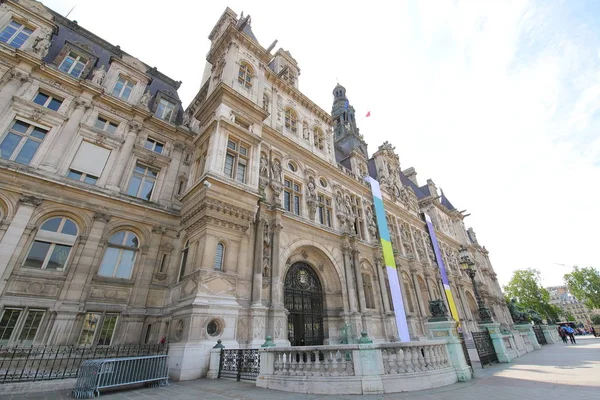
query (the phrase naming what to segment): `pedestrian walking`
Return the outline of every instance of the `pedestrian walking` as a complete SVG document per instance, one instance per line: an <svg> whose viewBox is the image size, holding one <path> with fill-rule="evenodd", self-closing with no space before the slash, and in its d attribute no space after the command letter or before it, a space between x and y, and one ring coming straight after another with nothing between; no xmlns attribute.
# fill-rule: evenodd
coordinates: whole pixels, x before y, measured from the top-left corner
<svg viewBox="0 0 600 400"><path fill-rule="evenodd" d="M576 344L576 342L574 336L575 331L572 327L568 326L566 326L562 329L564 329L566 333L570 340L571 344Z"/></svg>
<svg viewBox="0 0 600 400"><path fill-rule="evenodd" d="M590 329L590 333L595 337L597 337L597 334L593 326Z"/></svg>
<svg viewBox="0 0 600 400"><path fill-rule="evenodd" d="M567 336L563 328L564 327L558 326L558 333L564 344L568 344L567 337Z"/></svg>

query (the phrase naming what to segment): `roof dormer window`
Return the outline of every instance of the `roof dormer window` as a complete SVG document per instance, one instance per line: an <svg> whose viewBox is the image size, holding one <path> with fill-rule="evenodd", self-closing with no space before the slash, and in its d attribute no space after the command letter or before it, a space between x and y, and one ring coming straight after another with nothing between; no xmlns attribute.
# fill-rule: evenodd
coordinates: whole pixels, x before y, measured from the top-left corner
<svg viewBox="0 0 600 400"><path fill-rule="evenodd" d="M156 115L157 117L166 121L171 122L175 113L175 104L172 103L163 98L161 98L158 104L156 111Z"/></svg>
<svg viewBox="0 0 600 400"><path fill-rule="evenodd" d="M120 75L112 91L112 95L117 97L125 101L129 100L129 97L135 86L135 82L128 79L121 75Z"/></svg>
<svg viewBox="0 0 600 400"><path fill-rule="evenodd" d="M64 59L58 68L59 70L68 74L75 78L80 78L80 77L88 62L87 58L85 58L73 52L69 52L69 53Z"/></svg>

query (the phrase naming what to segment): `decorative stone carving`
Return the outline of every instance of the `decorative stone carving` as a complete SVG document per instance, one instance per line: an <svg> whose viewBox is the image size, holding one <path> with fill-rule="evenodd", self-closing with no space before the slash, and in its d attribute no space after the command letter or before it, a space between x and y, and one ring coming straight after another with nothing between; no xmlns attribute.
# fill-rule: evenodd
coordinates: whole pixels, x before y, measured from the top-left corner
<svg viewBox="0 0 600 400"><path fill-rule="evenodd" d="M281 163L279 159L275 159L272 163L271 168L271 180L280 183L282 182L282 170Z"/></svg>
<svg viewBox="0 0 600 400"><path fill-rule="evenodd" d="M99 212L94 212L93 219L95 221L97 220L102 222L107 223L110 221L111 217L110 215L105 213Z"/></svg>
<svg viewBox="0 0 600 400"><path fill-rule="evenodd" d="M93 84L100 86L102 85L106 77L106 69L104 65L101 65L101 66L94 70L91 80Z"/></svg>
<svg viewBox="0 0 600 400"><path fill-rule="evenodd" d="M30 205L35 207L40 206L43 200L34 196L28 195L23 195L19 200L20 203Z"/></svg>
<svg viewBox="0 0 600 400"><path fill-rule="evenodd" d="M129 131L132 132L136 133L136 134L140 132L142 128L142 126L139 122L132 120L130 120L127 125Z"/></svg>
<svg viewBox="0 0 600 400"><path fill-rule="evenodd" d="M426 253L423 242L423 238L421 232L417 230L415 230L413 234L414 234L416 249L419 260L425 262L426 260Z"/></svg>
<svg viewBox="0 0 600 400"><path fill-rule="evenodd" d="M367 205L369 206L366 206L366 211L367 225L369 233L372 239L376 239L377 237L377 226L374 215L371 205Z"/></svg>
<svg viewBox="0 0 600 400"><path fill-rule="evenodd" d="M151 94L149 90L146 90L140 99L139 104L142 108L148 109L150 100L151 98Z"/></svg>
<svg viewBox="0 0 600 400"><path fill-rule="evenodd" d="M81 97L76 97L73 101L73 102L75 105L75 109L83 109L84 111L88 109L92 106L89 100L86 99Z"/></svg>
<svg viewBox="0 0 600 400"><path fill-rule="evenodd" d="M269 161L266 154L265 153L261 153L260 163L259 176L259 185L262 189L263 188L267 185L269 177Z"/></svg>
<svg viewBox="0 0 600 400"><path fill-rule="evenodd" d="M43 35L36 38L32 47L34 54L38 55L41 58L45 57L47 54L51 44L51 33L46 31L45 30Z"/></svg>
<svg viewBox="0 0 600 400"><path fill-rule="evenodd" d="M309 140L310 136L308 125L308 124L305 120L303 123L303 131L302 129L303 135L303 139L305 140Z"/></svg>

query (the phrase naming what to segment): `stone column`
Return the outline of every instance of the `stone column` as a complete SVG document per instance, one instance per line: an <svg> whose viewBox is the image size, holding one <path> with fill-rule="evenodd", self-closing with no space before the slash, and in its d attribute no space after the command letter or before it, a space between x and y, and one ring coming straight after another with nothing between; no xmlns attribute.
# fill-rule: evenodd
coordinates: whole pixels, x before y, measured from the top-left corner
<svg viewBox="0 0 600 400"><path fill-rule="evenodd" d="M278 308L283 307L282 300L282 294L283 278L281 274L280 251L280 232L283 227L281 217L281 211L278 211L276 217L273 221L272 228L273 233L272 244L272 255L271 259L272 267L271 294L271 306Z"/></svg>
<svg viewBox="0 0 600 400"><path fill-rule="evenodd" d="M121 149L116 162L112 169L112 172L108 180L107 185L108 188L114 190L119 191L120 189L119 185L125 168L129 159L138 134L142 130L142 126L139 122L131 120L128 124L128 130L125 141Z"/></svg>
<svg viewBox="0 0 600 400"><path fill-rule="evenodd" d="M385 284L385 274L384 270L386 266L381 264L383 260L380 256L375 259L375 265L377 272L377 276L379 283L380 291L382 299L383 309L386 314L390 313L391 309L389 300L389 296L387 292L387 288Z"/></svg>
<svg viewBox="0 0 600 400"><path fill-rule="evenodd" d="M62 129L56 135L53 144L47 153L41 165L41 168L54 172L58 169L58 165L65 155L69 146L70 146L82 120L84 114L91 106L89 100L77 96L73 101L75 104L75 108L71 114L67 122Z"/></svg>
<svg viewBox="0 0 600 400"><path fill-rule="evenodd" d="M16 213L9 226L0 243L0 293L2 293L12 272L12 268L8 264L28 224L34 209L42 203L42 199L37 198L33 196L22 196L19 201L19 206Z"/></svg>
<svg viewBox="0 0 600 400"><path fill-rule="evenodd" d="M162 188L159 200L159 203L170 205L172 200L174 189L177 184L177 175L181 165L181 158L186 147L184 143L179 141L174 143L173 150L171 156L171 160L166 172L166 176L163 181Z"/></svg>
<svg viewBox="0 0 600 400"><path fill-rule="evenodd" d="M262 279L263 257L264 246L265 224L268 222L262 218L262 209L261 202L259 206L256 218L255 240L254 251L254 262L252 286L252 296L251 301L252 305L260 305L262 302Z"/></svg>
<svg viewBox="0 0 600 400"><path fill-rule="evenodd" d="M29 75L25 72L19 70L15 68L13 68L4 74L0 82L0 84L4 83L4 85L0 91L0 115L4 115L5 112L12 102L13 97L16 93L28 79Z"/></svg>
<svg viewBox="0 0 600 400"><path fill-rule="evenodd" d="M348 296L349 308L350 312L353 314L357 312L357 307L356 292L354 286L354 281L352 272L352 268L350 258L350 253L351 249L348 245L344 245L342 248L343 259L345 272L346 283Z"/></svg>
<svg viewBox="0 0 600 400"><path fill-rule="evenodd" d="M359 306L359 310L362 314L367 310L364 289L362 276L359 258L360 251L354 248L351 250L352 256L352 265L354 266L354 270L356 279L356 284L357 288L356 289L358 293Z"/></svg>

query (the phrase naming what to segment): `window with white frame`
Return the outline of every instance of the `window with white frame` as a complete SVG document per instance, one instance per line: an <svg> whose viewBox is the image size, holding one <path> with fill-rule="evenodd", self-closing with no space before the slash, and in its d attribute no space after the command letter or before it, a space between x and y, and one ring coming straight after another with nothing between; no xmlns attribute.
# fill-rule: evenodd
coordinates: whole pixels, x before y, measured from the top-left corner
<svg viewBox="0 0 600 400"><path fill-rule="evenodd" d="M0 143L0 157L23 164L28 165L31 161L47 134L48 130L26 123L22 121L16 120L6 134Z"/></svg>
<svg viewBox="0 0 600 400"><path fill-rule="evenodd" d="M110 154L110 150L104 148L85 141L82 141L75 157L71 164L70 169L67 175L69 178L91 184L96 184L99 177L102 173Z"/></svg>
<svg viewBox="0 0 600 400"><path fill-rule="evenodd" d="M290 109L289 107L285 109L285 127L294 133L298 132L297 131L297 115L295 111L291 108Z"/></svg>
<svg viewBox="0 0 600 400"><path fill-rule="evenodd" d="M320 150L322 151L324 148L324 136L323 132L320 128L316 127L314 127L313 132L314 145Z"/></svg>
<svg viewBox="0 0 600 400"><path fill-rule="evenodd" d="M103 346L109 346L112 342L119 315L112 313L87 312L84 317L82 329L78 341L78 345L83 346L90 346L94 345Z"/></svg>
<svg viewBox="0 0 600 400"><path fill-rule="evenodd" d="M136 164L128 186L127 194L133 196L150 201L158 173L158 171L149 167L140 164Z"/></svg>
<svg viewBox="0 0 600 400"><path fill-rule="evenodd" d="M117 129L118 129L118 124L109 120L109 119L102 117L103 116L98 116L95 122L94 127L110 134L115 134Z"/></svg>
<svg viewBox="0 0 600 400"><path fill-rule="evenodd" d="M7 307L2 310L2 315L0 319L0 345L5 346L9 344L27 345L31 345L34 341L44 316L46 310Z"/></svg>
<svg viewBox="0 0 600 400"><path fill-rule="evenodd" d="M318 200L318 209L317 207L318 215L318 219L320 224L330 227L332 226L332 199L321 194L317 196Z"/></svg>
<svg viewBox="0 0 600 400"><path fill-rule="evenodd" d="M51 110L56 111L59 109L62 104L63 100L53 95L48 94L40 91L36 95L33 102Z"/></svg>
<svg viewBox="0 0 600 400"><path fill-rule="evenodd" d="M250 146L240 141L230 138L227 144L227 151L226 153L224 171L225 175L241 183L245 183L246 179L246 175L249 156L249 152Z"/></svg>
<svg viewBox="0 0 600 400"><path fill-rule="evenodd" d="M66 217L55 217L44 222L36 234L34 241L24 262L23 267L60 271L64 269L69 258L72 249L77 238L78 229L75 223Z"/></svg>
<svg viewBox="0 0 600 400"><path fill-rule="evenodd" d="M225 247L223 243L218 243L216 247L216 251L213 268L217 270L223 270L224 256Z"/></svg>
<svg viewBox="0 0 600 400"><path fill-rule="evenodd" d="M135 82L121 75L120 75L113 89L112 94L114 96L126 101L130 98L129 97L135 86Z"/></svg>
<svg viewBox="0 0 600 400"><path fill-rule="evenodd" d="M189 248L189 241L188 239L185 243L183 250L182 248L180 266L178 281L181 281L182 277L186 274L186 267L188 258Z"/></svg>
<svg viewBox="0 0 600 400"><path fill-rule="evenodd" d="M175 104L165 99L161 98L157 106L156 113L155 115L159 118L164 120L170 122L174 119L176 106Z"/></svg>
<svg viewBox="0 0 600 400"><path fill-rule="evenodd" d="M301 202L302 194L301 192L302 188L301 184L288 178L284 178L284 207L286 211L291 212L297 215L301 215Z"/></svg>
<svg viewBox="0 0 600 400"><path fill-rule="evenodd" d="M34 30L16 21L12 20L9 23L0 34L0 41L6 43L11 46L18 49L22 47L26 40L30 37Z"/></svg>
<svg viewBox="0 0 600 400"><path fill-rule="evenodd" d="M243 87L247 89L251 89L252 87L252 82L253 70L251 66L247 63L246 62L242 62L239 69L238 78L238 83Z"/></svg>
<svg viewBox="0 0 600 400"><path fill-rule="evenodd" d="M87 58L70 51L60 64L58 68L59 70L68 74L75 78L80 78L82 73L86 66L89 60Z"/></svg>
<svg viewBox="0 0 600 400"><path fill-rule="evenodd" d="M127 231L117 231L110 238L99 269L98 274L100 276L117 278L130 279L132 274L133 269L139 247L139 239L133 232Z"/></svg>
<svg viewBox="0 0 600 400"><path fill-rule="evenodd" d="M164 144L153 139L149 138L147 138L144 145L145 148L155 152L159 154L162 154L164 148Z"/></svg>

